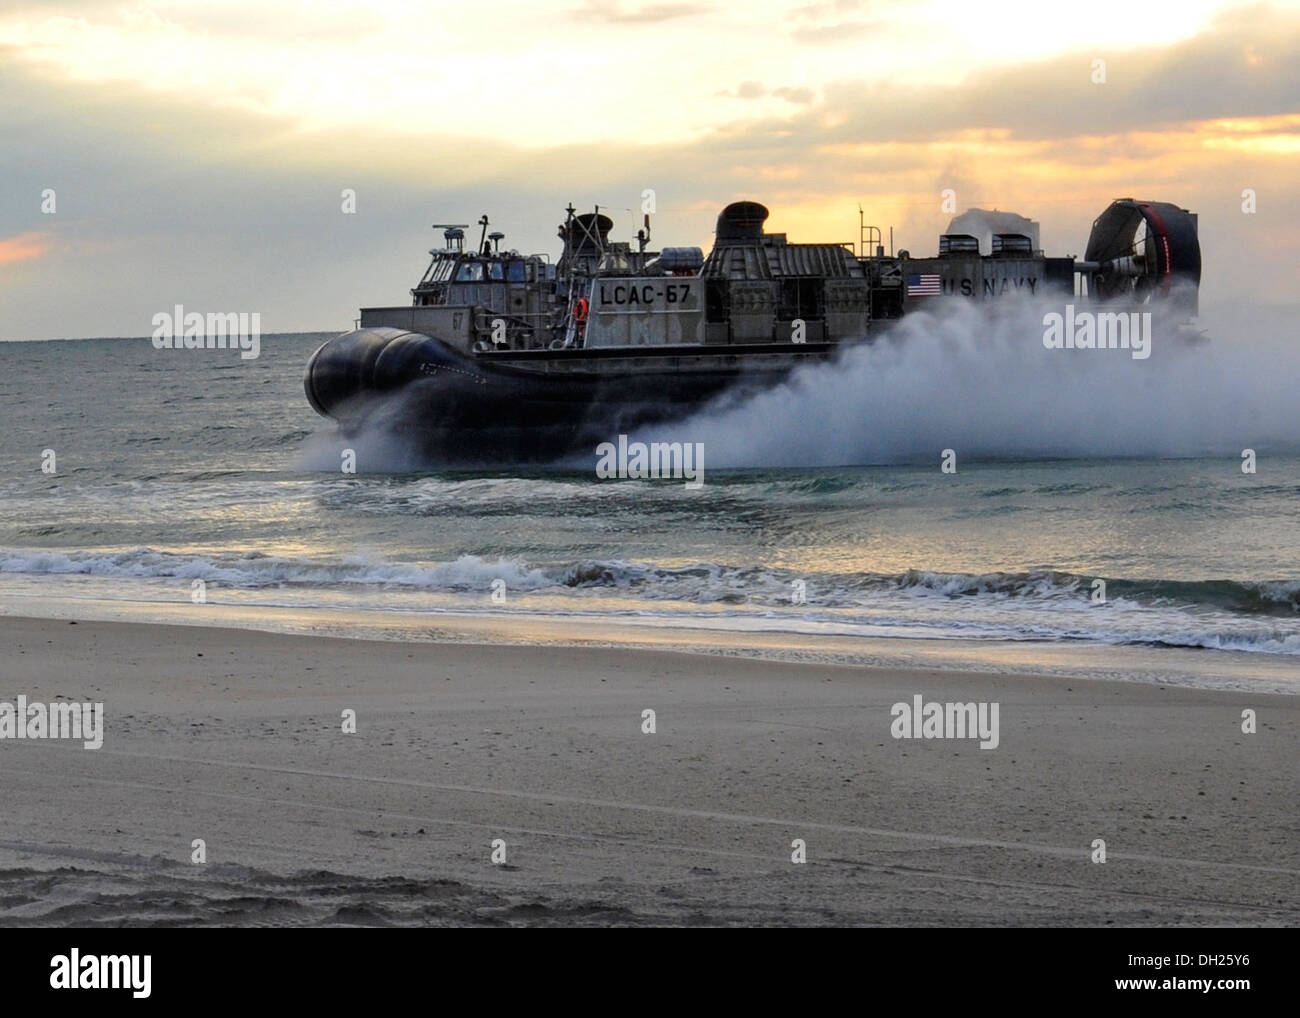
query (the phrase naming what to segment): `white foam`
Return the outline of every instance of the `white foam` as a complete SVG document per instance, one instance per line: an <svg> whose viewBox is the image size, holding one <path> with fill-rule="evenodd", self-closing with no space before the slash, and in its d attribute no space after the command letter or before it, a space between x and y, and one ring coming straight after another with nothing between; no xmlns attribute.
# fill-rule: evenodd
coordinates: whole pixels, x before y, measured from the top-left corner
<svg viewBox="0 0 1300 1018"><path fill-rule="evenodd" d="M1042 345L1042 316L1062 301L1012 300L994 306L956 300L943 303L941 311L912 313L870 345L848 349L837 363L802 368L784 384L735 405L707 410L686 421L636 435L639 440L703 441L712 466L825 466L938 461L942 449L956 449L959 458L1117 457L1237 454L1245 447L1295 450L1300 442L1300 402L1295 399L1294 379L1300 376L1300 344L1294 343L1295 322L1237 316L1214 328L1210 342L1195 344L1156 337L1150 360L1138 361L1122 350L1048 350Z"/></svg>
<svg viewBox="0 0 1300 1018"><path fill-rule="evenodd" d="M365 556L350 556L334 561L308 561L254 553L221 555L214 558L200 555L179 555L142 547L113 553L6 550L0 554L0 572L52 574L77 574L112 577L164 577L207 580L239 587L256 587L281 584L310 584L400 585L420 588L488 590L494 580L503 579L510 588L525 590L551 586L555 582L543 572L507 559L487 560L471 555L432 565L377 562Z"/></svg>

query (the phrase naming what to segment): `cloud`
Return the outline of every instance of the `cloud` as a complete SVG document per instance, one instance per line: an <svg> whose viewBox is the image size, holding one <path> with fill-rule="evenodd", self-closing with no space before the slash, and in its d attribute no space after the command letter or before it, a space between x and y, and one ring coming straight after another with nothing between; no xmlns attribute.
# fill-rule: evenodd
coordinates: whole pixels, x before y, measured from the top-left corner
<svg viewBox="0 0 1300 1018"><path fill-rule="evenodd" d="M881 32L887 28L887 23L874 20L855 20L838 23L810 26L801 26L791 30L791 38L798 42L813 45L835 44L858 41L864 36Z"/></svg>
<svg viewBox="0 0 1300 1018"><path fill-rule="evenodd" d="M862 36L885 31L890 26L884 17L875 16L876 9L880 9L883 15L887 8L878 3L869 3L865 0L823 0L801 6L791 11L788 18L796 25L789 32L796 42L819 46L859 40ZM847 16L863 11L869 16ZM895 9L901 5L901 0L894 0Z"/></svg>
<svg viewBox="0 0 1300 1018"><path fill-rule="evenodd" d="M815 21L823 21L840 17L847 12L859 11L865 8L874 8L881 5L877 2L869 2L869 0L817 0L817 2L807 3L792 9L789 13L790 20ZM896 5L906 0L890 0Z"/></svg>
<svg viewBox="0 0 1300 1018"><path fill-rule="evenodd" d="M0 265L10 265L37 260L46 255L53 247L52 239L47 233L37 232L29 232L8 238L0 238Z"/></svg>
<svg viewBox="0 0 1300 1018"><path fill-rule="evenodd" d="M624 3L619 0L588 0L585 4L573 12L576 18L618 24L654 24L701 14L710 10L710 5L694 3L654 3L637 5Z"/></svg>
<svg viewBox="0 0 1300 1018"><path fill-rule="evenodd" d="M485 139L461 136L432 117L406 133L378 123L307 130L290 115L268 115L123 83L66 81L0 52L0 233L21 257L0 274L0 338L149 333L152 314L177 302L203 309L261 311L265 330L348 328L357 307L410 302L407 290L423 269L434 220L472 222L486 210L511 247L552 254L564 203L608 208L619 240L637 229L641 189L656 188L655 244L709 244L717 209L734 198L755 197L774 210L768 227L801 241L856 238L858 200L868 208L868 222L896 226L896 246L929 254L948 219L938 209L939 188L956 187L960 209L975 205L1022 211L1043 223L1042 243L1053 254L1079 253L1094 217L1119 194L1176 201L1200 213L1209 293L1290 300L1299 253L1300 196L1293 171L1300 133L1294 71L1278 55L1299 42L1296 19L1278 16L1222 27L1173 46L1108 52L1109 84L1091 86L1086 52L978 73L962 83L905 87L886 81L844 80L809 97L800 85L772 89L755 79L766 70L738 65L733 80L770 102L727 103L704 92L700 101L732 111L712 118L715 129L670 141L648 129L643 140L600 143L611 127L599 115L535 148L522 144L507 123ZM1246 186L1258 190L1260 215L1242 215L1239 192ZM58 215L40 215L40 192L57 188ZM357 189L358 214L340 213L341 189Z"/></svg>
<svg viewBox="0 0 1300 1018"><path fill-rule="evenodd" d="M1271 11L1266 18L1225 18L1211 30L1165 48L1072 52L1041 62L1009 60L1007 66L978 73L955 85L899 87L886 82L846 81L825 88L826 103L802 125L825 137L923 140L949 137L960 131L1004 129L1017 138L1045 138L1163 128L1212 119L1287 114L1300 109L1300 17ZM1090 76L1093 59L1106 59L1107 83L1094 85ZM827 114L833 115L835 127L825 128Z"/></svg>
<svg viewBox="0 0 1300 1018"><path fill-rule="evenodd" d="M795 104L806 105L812 103L816 97L816 90L805 86L795 87L787 86L769 90L763 83L751 80L742 82L733 90L725 90L716 94L720 96L748 100L760 99L769 96L782 99Z"/></svg>
<svg viewBox="0 0 1300 1018"><path fill-rule="evenodd" d="M772 96L785 99L791 103L804 105L812 103L816 97L816 92L808 87L784 87L773 90Z"/></svg>

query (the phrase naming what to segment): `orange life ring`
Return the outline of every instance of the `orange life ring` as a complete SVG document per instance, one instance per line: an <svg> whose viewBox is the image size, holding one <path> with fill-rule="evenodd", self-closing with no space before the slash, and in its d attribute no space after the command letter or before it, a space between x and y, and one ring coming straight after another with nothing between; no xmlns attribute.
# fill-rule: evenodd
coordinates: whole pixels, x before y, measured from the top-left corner
<svg viewBox="0 0 1300 1018"><path fill-rule="evenodd" d="M588 316L589 306L587 299L580 297L575 303L573 313L574 320L580 323L585 322Z"/></svg>

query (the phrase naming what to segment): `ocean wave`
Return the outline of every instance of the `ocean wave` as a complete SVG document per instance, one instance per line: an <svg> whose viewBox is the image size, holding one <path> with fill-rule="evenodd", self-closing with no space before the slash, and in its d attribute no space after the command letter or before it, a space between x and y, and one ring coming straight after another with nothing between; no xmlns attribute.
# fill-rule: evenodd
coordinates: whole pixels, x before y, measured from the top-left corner
<svg viewBox="0 0 1300 1018"><path fill-rule="evenodd" d="M603 559L535 566L514 558L485 559L468 553L443 563L391 562L360 555L332 558L296 558L246 551L201 555L139 547L121 551L65 551L41 549L0 549L0 572L203 579L239 586L359 584L441 590L488 589L498 578L515 590L615 588L650 598L708 602L739 593L755 605L789 603L793 585L802 584L821 606L855 607L870 595L925 597L1091 603L1098 580L1104 581L1107 600L1138 604L1212 608L1235 614L1300 616L1300 579L1267 581L1136 579L1087 576L1050 568L1013 572L962 573L914 569L898 574L856 573L812 573L760 566L697 562L671 566Z"/></svg>
<svg viewBox="0 0 1300 1018"><path fill-rule="evenodd" d="M1252 633L1242 633L1215 631L1192 631L1185 633L1168 635L1150 639L1126 639L1118 642L1146 645L1260 653L1294 656L1300 655L1300 634Z"/></svg>
<svg viewBox="0 0 1300 1018"><path fill-rule="evenodd" d="M554 581L545 573L502 558L492 561L469 555L434 565L377 562L364 556L352 556L333 561L306 560L246 552L211 556L176 554L144 547L108 553L5 550L0 553L0 573L75 574L112 577L198 579L240 587L355 584L381 586L398 586L447 591L490 589L494 580L502 580L514 590L531 590L554 585Z"/></svg>
<svg viewBox="0 0 1300 1018"><path fill-rule="evenodd" d="M1086 576L1055 570L1046 569L1029 572L997 572L981 574L947 573L913 570L896 579L899 589L921 589L951 597L983 594L1051 600L1065 598L1089 599L1097 579L1105 583L1106 597L1142 603L1211 607L1235 613L1293 615L1300 614L1300 580L1241 581L1221 579L1196 581L1182 581L1163 579L1132 579Z"/></svg>
<svg viewBox="0 0 1300 1018"><path fill-rule="evenodd" d="M203 555L140 547L121 551L0 550L0 574L77 575L108 580L201 580L242 592L241 603L293 603L305 607L347 604L359 609L538 611L594 618L638 615L664 622L912 638L1074 642L1191 648L1300 656L1300 580L1250 583L1235 581L1108 580L1105 603L1093 602L1093 578L1055 569L969 574L916 569L899 574L798 574L782 569L703 562L669 565L596 559L549 565L465 555L442 562L389 562L358 555L336 558L300 559L248 551ZM519 599L487 609L479 594L493 590L499 580Z"/></svg>

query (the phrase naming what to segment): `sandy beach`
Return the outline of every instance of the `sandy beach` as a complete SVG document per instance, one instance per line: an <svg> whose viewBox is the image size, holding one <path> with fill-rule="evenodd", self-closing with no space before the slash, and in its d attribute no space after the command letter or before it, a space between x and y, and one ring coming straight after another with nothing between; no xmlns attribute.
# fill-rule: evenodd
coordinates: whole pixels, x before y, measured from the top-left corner
<svg viewBox="0 0 1300 1018"><path fill-rule="evenodd" d="M0 617L5 670L0 700L103 702L105 737L98 751L70 741L0 740L0 917L6 925L195 924L467 924L1294 925L1300 918L1300 840L1296 836L1295 767L1300 705L1296 697L1057 677L800 663L614 647L517 646L358 640L203 627ZM891 705L923 699L1000 705L1000 745L982 750L976 740L892 738ZM1257 732L1242 733L1244 709L1256 711ZM191 862L195 838L205 842L206 862ZM1105 840L1106 862L1093 862L1095 838ZM356 734L342 731L347 710L356 711ZM807 863L792 862L796 839L804 843ZM654 710L655 732L643 732L645 711Z"/></svg>

